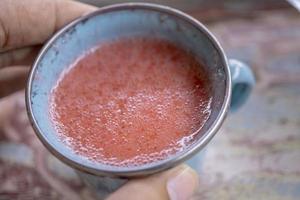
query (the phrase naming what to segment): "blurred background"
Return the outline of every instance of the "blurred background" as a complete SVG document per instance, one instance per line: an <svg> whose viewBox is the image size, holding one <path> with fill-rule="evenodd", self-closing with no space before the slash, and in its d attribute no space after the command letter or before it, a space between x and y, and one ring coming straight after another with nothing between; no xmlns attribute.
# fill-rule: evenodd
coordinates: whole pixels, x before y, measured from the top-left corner
<svg viewBox="0 0 300 200"><path fill-rule="evenodd" d="M207 26L220 42L229 58L237 58L249 64L254 70L257 80L257 85L252 95L244 107L237 112L229 115L220 131L207 147L204 159L198 169L201 184L194 199L225 199L300 200L300 13L286 1L282 0L172 0L158 1L146 1L158 3L177 8L186 12L198 19ZM24 98L24 91L20 91L0 100L0 199L84 199L91 200L95 197L81 182L73 171L55 158L43 147L36 137L28 121L25 109ZM0 75L0 97L5 95L10 87L22 89L25 75L23 69L11 69L20 72L13 76L10 70L2 71ZM115 3L128 2L120 0L81 0L84 2L99 6L99 7ZM294 5L299 5L299 1L294 1ZM21 81L15 81L15 75Z"/></svg>

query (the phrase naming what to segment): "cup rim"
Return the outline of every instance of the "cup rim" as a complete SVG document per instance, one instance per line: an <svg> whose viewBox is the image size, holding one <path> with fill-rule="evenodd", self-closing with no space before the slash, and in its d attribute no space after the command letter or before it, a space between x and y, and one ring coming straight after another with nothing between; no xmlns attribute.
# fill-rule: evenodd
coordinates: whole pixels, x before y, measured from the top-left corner
<svg viewBox="0 0 300 200"><path fill-rule="evenodd" d="M204 25L194 18L187 14L174 8L162 5L149 3L121 3L103 7L91 13L82 16L76 19L64 26L49 39L40 52L34 62L30 71L25 93L26 107L30 122L36 134L40 140L49 151L66 164L76 169L90 174L97 175L115 177L131 177L142 176L151 174L168 169L181 163L190 158L206 146L206 145L213 137L219 129L225 119L230 102L231 94L231 77L227 58L221 46L215 37ZM68 155L64 155L51 145L47 138L43 136L43 132L38 125L32 109L31 100L31 89L35 73L39 63L43 56L52 45L52 43L70 28L81 22L98 15L101 14L114 11L126 10L128 9L141 9L152 10L160 12L180 18L188 23L189 23L205 34L216 49L220 57L223 64L226 78L225 95L220 112L213 123L201 138L189 150L184 153L174 157L170 160L164 160L150 166L145 165L134 167L134 169L129 168L117 170L100 169L94 166L88 165L85 163L80 163L73 159Z"/></svg>

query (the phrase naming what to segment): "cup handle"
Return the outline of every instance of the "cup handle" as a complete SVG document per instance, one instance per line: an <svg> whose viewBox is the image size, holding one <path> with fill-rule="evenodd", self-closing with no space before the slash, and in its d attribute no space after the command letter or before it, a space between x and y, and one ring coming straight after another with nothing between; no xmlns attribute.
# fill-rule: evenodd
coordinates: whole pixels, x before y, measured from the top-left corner
<svg viewBox="0 0 300 200"><path fill-rule="evenodd" d="M230 110L234 112L235 111L237 110L245 103L249 96L255 84L255 77L253 72L249 66L244 63L234 59L229 59L229 64L232 82L232 95L231 99Z"/></svg>

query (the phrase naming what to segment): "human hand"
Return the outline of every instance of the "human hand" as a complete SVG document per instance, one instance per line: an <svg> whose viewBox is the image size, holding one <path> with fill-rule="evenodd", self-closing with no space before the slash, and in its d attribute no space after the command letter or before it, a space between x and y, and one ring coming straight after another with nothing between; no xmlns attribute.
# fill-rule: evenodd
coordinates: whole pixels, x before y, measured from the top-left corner
<svg viewBox="0 0 300 200"><path fill-rule="evenodd" d="M24 0L20 1L8 0L1 0L0 3L0 80L0 98L18 89L24 88L25 82L29 68L43 43L61 27L75 18L81 15L96 9L97 8L71 1L47 0Z"/></svg>
<svg viewBox="0 0 300 200"><path fill-rule="evenodd" d="M76 2L59 0L25 0L21 1L7 0L0 0L0 85L3 89L9 85L1 83L1 77L3 70L10 69L16 66L22 66L17 69L5 74L7 76L17 77L26 78L29 67L33 62L42 44L54 34L61 27L75 18L92 11L97 8ZM108 200L117 200L126 198L132 200L138 199L149 200L155 199L156 200L165 199L184 200L190 198L194 190L197 186L198 182L197 176L195 172L187 166L181 165L170 170L145 178L135 179L131 180L115 192L108 197ZM19 86L11 88L12 90L17 89L21 86L24 87L24 82L21 81ZM13 91L7 91L3 94L7 94Z"/></svg>
<svg viewBox="0 0 300 200"><path fill-rule="evenodd" d="M122 199L135 200L169 200L187 200L191 198L195 190L198 186L198 178L196 172L186 165L181 165L174 168L164 172L150 176L146 178L139 179L135 179L131 180L111 195L109 196L107 200L118 200Z"/></svg>

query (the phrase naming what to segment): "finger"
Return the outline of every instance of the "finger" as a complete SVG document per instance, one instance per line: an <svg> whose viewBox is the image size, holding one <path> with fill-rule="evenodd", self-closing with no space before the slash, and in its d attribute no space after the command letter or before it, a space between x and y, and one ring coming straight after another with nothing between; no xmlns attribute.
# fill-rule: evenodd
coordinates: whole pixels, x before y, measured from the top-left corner
<svg viewBox="0 0 300 200"><path fill-rule="evenodd" d="M17 66L19 65L28 66L32 65L33 62L40 49L40 45L36 46L30 47L27 47L8 51L0 54L0 69L4 67L11 66Z"/></svg>
<svg viewBox="0 0 300 200"><path fill-rule="evenodd" d="M13 67L5 68L0 70L0 98L4 97L16 91L23 89L26 84L28 72L29 72L29 67L19 66L15 66Z"/></svg>
<svg viewBox="0 0 300 200"><path fill-rule="evenodd" d="M145 178L132 180L130 181L110 196L109 196L107 200L117 200L126 198L132 200L154 200L169 200L167 199L176 200L188 200L192 196L194 191L198 185L198 180L196 172L187 166L183 165L165 172Z"/></svg>
<svg viewBox="0 0 300 200"><path fill-rule="evenodd" d="M0 0L0 52L9 49L39 44L43 43L46 40L58 29L75 18L92 11L97 8L73 1L63 0L24 0L20 1L12 0Z"/></svg>

